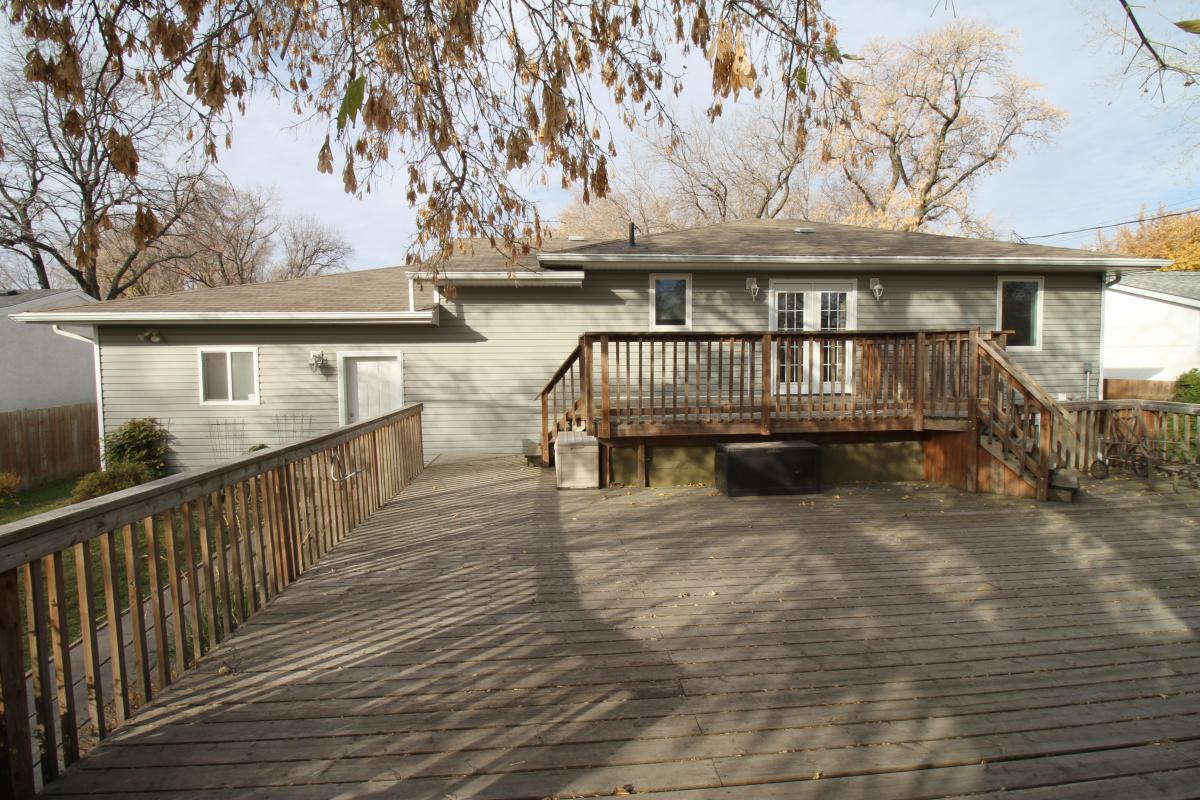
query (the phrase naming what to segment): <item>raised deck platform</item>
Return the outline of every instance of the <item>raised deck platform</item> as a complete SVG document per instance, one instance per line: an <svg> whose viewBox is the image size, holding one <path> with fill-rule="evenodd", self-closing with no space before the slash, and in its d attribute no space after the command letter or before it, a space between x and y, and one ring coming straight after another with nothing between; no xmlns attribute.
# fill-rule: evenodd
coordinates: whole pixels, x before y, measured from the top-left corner
<svg viewBox="0 0 1200 800"><path fill-rule="evenodd" d="M1194 493L1149 495L1139 483L1113 480L1091 486L1075 507L1049 506L922 485L847 486L816 497L729 500L704 489L555 492L549 473L500 458L436 462L133 719L49 787L49 794L118 798L530 798L611 795L619 788L674 800L764 798L1165 798L1193 797L1200 782L1199 497Z"/></svg>

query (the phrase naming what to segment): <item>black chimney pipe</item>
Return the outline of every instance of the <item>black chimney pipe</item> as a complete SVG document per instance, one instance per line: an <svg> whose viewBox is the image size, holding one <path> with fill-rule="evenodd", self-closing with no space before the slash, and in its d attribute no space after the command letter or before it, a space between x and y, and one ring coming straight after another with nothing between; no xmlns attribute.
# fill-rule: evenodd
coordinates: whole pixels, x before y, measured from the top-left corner
<svg viewBox="0 0 1200 800"><path fill-rule="evenodd" d="M635 236L635 224L631 221L629 224L629 247L636 247Z"/></svg>

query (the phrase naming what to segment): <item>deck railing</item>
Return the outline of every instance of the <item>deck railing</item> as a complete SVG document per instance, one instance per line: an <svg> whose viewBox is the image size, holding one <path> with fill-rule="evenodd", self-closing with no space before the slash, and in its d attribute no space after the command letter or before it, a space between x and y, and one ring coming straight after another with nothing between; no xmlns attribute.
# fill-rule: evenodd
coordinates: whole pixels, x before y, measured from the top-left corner
<svg viewBox="0 0 1200 800"><path fill-rule="evenodd" d="M600 333L586 334L538 395L542 413L541 449L545 461L560 430L589 430L604 438L649 437L668 435L760 433L827 430L923 429L927 422L952 421L959 427L970 417L970 352L975 332L968 330L940 331L867 331L715 333Z"/></svg>
<svg viewBox="0 0 1200 800"><path fill-rule="evenodd" d="M579 344L538 395L542 413L541 448L543 463L549 463L554 439L563 430L586 430L608 441L678 436L935 429L967 432L1033 484L1040 498L1047 497L1052 471L1072 457L1076 433L1072 420L1004 350L1004 333L982 333L976 329L948 330L695 333L591 333L581 336ZM966 470L975 473L978 454L968 447Z"/></svg>
<svg viewBox="0 0 1200 800"><path fill-rule="evenodd" d="M38 786L50 782L94 742L103 738L209 652L422 470L421 404L414 405L304 441L264 450L215 467L183 473L0 527L0 786L10 798L31 797Z"/></svg>
<svg viewBox="0 0 1200 800"><path fill-rule="evenodd" d="M1099 401L1069 402L1062 404L1074 422L1075 436L1066 449L1068 456L1066 464L1085 473L1094 460L1104 458L1110 445L1138 437L1148 454L1162 460L1195 464L1200 463L1200 405L1172 402L1122 399Z"/></svg>

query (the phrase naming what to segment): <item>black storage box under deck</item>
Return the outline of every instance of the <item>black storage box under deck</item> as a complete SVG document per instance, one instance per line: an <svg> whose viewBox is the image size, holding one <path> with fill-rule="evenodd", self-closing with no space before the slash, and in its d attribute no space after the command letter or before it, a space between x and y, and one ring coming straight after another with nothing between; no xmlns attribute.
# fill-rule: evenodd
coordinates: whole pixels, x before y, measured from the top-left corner
<svg viewBox="0 0 1200 800"><path fill-rule="evenodd" d="M811 494L820 492L821 463L819 446L808 441L778 441L774 442L718 444L715 448L715 483L720 493L731 496Z"/></svg>

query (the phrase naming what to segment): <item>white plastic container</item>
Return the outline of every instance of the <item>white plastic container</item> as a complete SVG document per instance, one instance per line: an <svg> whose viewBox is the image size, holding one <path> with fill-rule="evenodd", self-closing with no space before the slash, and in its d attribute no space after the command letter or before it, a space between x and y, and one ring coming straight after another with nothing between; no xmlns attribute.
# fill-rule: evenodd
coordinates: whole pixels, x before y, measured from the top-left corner
<svg viewBox="0 0 1200 800"><path fill-rule="evenodd" d="M596 438L582 431L563 431L555 439L555 466L557 489L592 489L599 488L600 445Z"/></svg>

